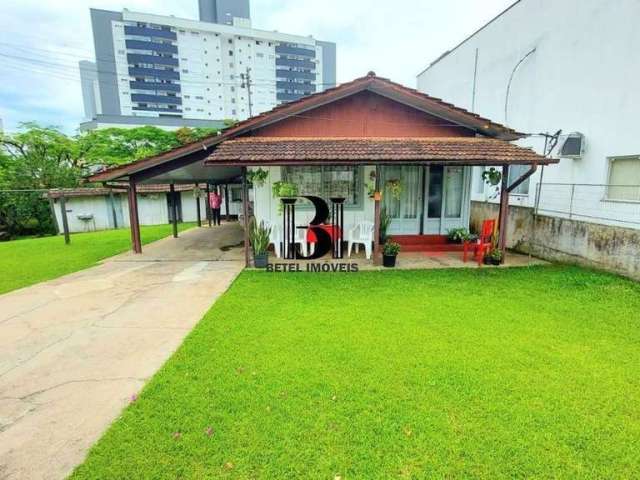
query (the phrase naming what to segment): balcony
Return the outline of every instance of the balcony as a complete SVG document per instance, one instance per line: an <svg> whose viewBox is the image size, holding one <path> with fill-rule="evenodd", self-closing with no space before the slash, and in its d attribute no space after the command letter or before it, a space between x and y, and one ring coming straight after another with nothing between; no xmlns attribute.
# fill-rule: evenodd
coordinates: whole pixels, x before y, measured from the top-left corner
<svg viewBox="0 0 640 480"><path fill-rule="evenodd" d="M278 54L293 55L304 56L312 58L315 58L315 50L295 47L292 47L281 45L275 47L275 52Z"/></svg>
<svg viewBox="0 0 640 480"><path fill-rule="evenodd" d="M131 94L131 100L135 102L151 103L173 105L181 105L183 100L179 97L157 95L145 94Z"/></svg>
<svg viewBox="0 0 640 480"><path fill-rule="evenodd" d="M176 92L180 92L181 88L179 84L174 84L158 82L148 82L134 81L130 81L130 89L146 90L161 91Z"/></svg>
<svg viewBox="0 0 640 480"><path fill-rule="evenodd" d="M292 67L303 68L311 70L315 70L316 66L315 63L307 60L299 60L284 58L276 58L276 65L287 66Z"/></svg>
<svg viewBox="0 0 640 480"><path fill-rule="evenodd" d="M176 68L179 64L179 60L177 58L169 57L165 57L153 55L131 54L127 54L127 59L130 64L142 64L140 63L157 65L176 66Z"/></svg>
<svg viewBox="0 0 640 480"><path fill-rule="evenodd" d="M174 45L170 44L153 42L147 42L139 40L125 40L125 44L127 49L143 50L155 51L157 52L178 54L178 47Z"/></svg>
<svg viewBox="0 0 640 480"><path fill-rule="evenodd" d="M146 68L134 67L129 67L129 74L132 76L140 76L167 79L179 80L180 76L179 72L170 70L166 70Z"/></svg>
<svg viewBox="0 0 640 480"><path fill-rule="evenodd" d="M126 35L144 36L149 37L162 38L174 40L177 40L177 35L175 32L168 30L162 30L145 27L129 26L125 25L124 29Z"/></svg>

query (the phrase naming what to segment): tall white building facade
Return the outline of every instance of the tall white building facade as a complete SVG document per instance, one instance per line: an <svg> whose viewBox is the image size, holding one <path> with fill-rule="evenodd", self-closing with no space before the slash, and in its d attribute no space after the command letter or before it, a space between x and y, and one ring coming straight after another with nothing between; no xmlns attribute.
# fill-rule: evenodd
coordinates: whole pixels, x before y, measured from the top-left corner
<svg viewBox="0 0 640 480"><path fill-rule="evenodd" d="M585 220L640 228L640 138L637 134L637 119L640 102L640 64L637 60L640 47L640 30L636 27L640 14L640 2L633 0L606 2L599 0L521 0L429 65L417 78L418 89L521 131L535 135L518 142L543 153L544 138L535 134L563 130L553 155L561 158L561 164L545 168L541 196L542 206L550 212ZM532 207L536 201L536 188L541 176L540 169L529 181L519 187L511 198L511 204ZM494 191L481 180L482 168L474 171L472 199L492 201ZM574 143L563 148L567 139Z"/></svg>
<svg viewBox="0 0 640 480"><path fill-rule="evenodd" d="M201 21L127 11L117 12L91 9L96 57L96 63L82 62L80 66L86 121L84 129L115 125L122 126L155 125L167 128L183 126L218 126L224 118L241 120L268 110L283 102L291 101L335 85L336 71L335 43L318 41L313 38L260 30L251 28L248 1L200 0Z"/></svg>

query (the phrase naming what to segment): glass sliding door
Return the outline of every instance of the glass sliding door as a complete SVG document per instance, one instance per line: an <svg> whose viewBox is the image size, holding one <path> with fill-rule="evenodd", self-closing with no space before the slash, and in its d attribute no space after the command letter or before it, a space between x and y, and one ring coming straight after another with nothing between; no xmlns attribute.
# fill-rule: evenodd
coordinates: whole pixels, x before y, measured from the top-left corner
<svg viewBox="0 0 640 480"><path fill-rule="evenodd" d="M381 183L384 187L382 206L391 218L391 222L388 234L419 234L422 213L423 195L423 167L403 165L401 166L386 166L382 168ZM399 198L394 197L388 187L388 182L394 182L399 180L401 187L401 192Z"/></svg>
<svg viewBox="0 0 640 480"><path fill-rule="evenodd" d="M432 166L427 169L425 215L423 234L442 235L447 233L449 229L467 226L468 205L469 200L467 184L470 178L467 168L460 166Z"/></svg>

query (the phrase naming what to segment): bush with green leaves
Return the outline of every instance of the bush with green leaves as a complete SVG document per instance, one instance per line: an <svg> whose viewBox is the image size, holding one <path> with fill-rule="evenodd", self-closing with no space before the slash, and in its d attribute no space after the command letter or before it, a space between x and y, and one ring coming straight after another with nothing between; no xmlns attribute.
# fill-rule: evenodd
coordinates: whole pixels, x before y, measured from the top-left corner
<svg viewBox="0 0 640 480"><path fill-rule="evenodd" d="M388 256L397 256L401 249L400 244L390 241L387 241L383 246L383 255Z"/></svg>
<svg viewBox="0 0 640 480"><path fill-rule="evenodd" d="M258 224L254 217L253 217L250 227L249 235L254 255L263 255L267 252L270 241L269 238L271 231L271 227L266 227L263 221Z"/></svg>

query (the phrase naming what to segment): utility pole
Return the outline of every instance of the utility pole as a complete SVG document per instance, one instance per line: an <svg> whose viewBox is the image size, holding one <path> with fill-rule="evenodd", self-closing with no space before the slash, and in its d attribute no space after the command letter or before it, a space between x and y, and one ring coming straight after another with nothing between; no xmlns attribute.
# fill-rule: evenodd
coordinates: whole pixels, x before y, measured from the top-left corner
<svg viewBox="0 0 640 480"><path fill-rule="evenodd" d="M251 68L247 66L246 71L247 72L240 75L242 80L241 88L247 88L248 103L249 117L253 117L252 112L251 89L251 78L250 74Z"/></svg>

